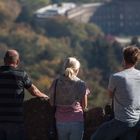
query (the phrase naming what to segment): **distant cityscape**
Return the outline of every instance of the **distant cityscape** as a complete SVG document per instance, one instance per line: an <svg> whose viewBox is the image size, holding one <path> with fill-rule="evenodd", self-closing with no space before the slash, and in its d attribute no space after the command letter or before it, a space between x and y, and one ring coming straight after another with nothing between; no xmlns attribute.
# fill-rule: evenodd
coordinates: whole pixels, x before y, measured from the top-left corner
<svg viewBox="0 0 140 140"><path fill-rule="evenodd" d="M119 35L140 35L140 1L138 0L112 0L114 1L105 4L98 8L91 18L91 22L93 22L95 23L102 28L104 32L108 34Z"/></svg>
<svg viewBox="0 0 140 140"><path fill-rule="evenodd" d="M78 5L74 3L61 3L61 5L54 4L52 5L47 6L37 10L35 13L38 19L43 18L50 18L56 16L65 16L65 17L70 19L75 20L78 22L84 22L84 23L88 22L97 24L106 34L108 34L120 36L127 36L131 35L138 36L140 35L140 1L138 0L107 0L106 2L102 3L96 3L84 4Z"/></svg>

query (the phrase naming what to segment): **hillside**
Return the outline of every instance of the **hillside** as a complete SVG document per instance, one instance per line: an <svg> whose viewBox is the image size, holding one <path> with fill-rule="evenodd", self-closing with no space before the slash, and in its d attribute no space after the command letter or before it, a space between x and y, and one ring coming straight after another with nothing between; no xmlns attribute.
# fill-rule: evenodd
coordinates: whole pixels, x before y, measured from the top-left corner
<svg viewBox="0 0 140 140"><path fill-rule="evenodd" d="M0 0L0 21L1 19L0 28L1 29L0 36L0 64L3 64L2 59L4 54L7 49L12 48L17 49L21 55L21 68L25 69L29 73L33 80L35 84L39 87L45 92L47 92L47 90L55 76L61 73L61 65L64 59L69 56L73 56L77 57L80 61L82 66L79 76L80 78L85 80L91 91L89 98L90 107L97 106L103 106L108 100L106 94L106 90L108 82L109 75L113 72L117 71L120 67L121 61L121 46L113 37L109 36L105 36L103 32L94 24L80 24L63 18L48 20L46 25L43 27L35 23L33 16L33 8L31 7L40 6L46 4L41 0L36 3L31 2L27 3L16 0L13 0L11 5L11 0ZM11 13L11 7L13 11ZM50 1L46 1L47 3Z"/></svg>

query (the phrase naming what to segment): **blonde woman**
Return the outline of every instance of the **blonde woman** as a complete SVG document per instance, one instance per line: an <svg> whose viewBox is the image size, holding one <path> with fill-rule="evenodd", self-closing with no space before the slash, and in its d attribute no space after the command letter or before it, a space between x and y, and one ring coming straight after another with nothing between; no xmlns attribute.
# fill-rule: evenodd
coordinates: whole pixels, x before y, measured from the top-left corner
<svg viewBox="0 0 140 140"><path fill-rule="evenodd" d="M73 57L70 57L66 59L63 66L63 73L59 77L54 80L50 88L50 94L51 94L50 98L50 102L53 103L53 100L55 84L56 84L56 98L55 102L56 106L56 113L55 115L57 124L58 138L60 140L82 140L84 130L83 108L84 110L87 106L87 96L89 92L88 88L86 86L85 82L80 79L77 77L80 67L80 63L77 59Z"/></svg>

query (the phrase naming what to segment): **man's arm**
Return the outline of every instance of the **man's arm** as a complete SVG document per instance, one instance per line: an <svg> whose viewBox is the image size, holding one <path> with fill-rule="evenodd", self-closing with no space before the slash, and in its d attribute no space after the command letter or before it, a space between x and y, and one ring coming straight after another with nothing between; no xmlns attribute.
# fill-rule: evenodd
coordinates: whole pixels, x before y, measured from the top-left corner
<svg viewBox="0 0 140 140"><path fill-rule="evenodd" d="M49 97L40 91L36 86L32 84L30 88L26 89L31 93L31 95L39 97L48 98L49 98Z"/></svg>

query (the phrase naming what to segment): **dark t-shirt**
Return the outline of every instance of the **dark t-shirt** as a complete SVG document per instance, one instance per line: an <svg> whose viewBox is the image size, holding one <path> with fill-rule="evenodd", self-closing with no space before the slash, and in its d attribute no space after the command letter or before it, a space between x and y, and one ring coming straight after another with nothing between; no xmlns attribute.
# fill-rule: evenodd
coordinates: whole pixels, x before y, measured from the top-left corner
<svg viewBox="0 0 140 140"><path fill-rule="evenodd" d="M29 88L31 87L32 83L26 72L22 70L19 70L13 67L9 66L1 66L0 69L0 122L23 122L23 106L24 92L24 88L28 89Z"/></svg>

